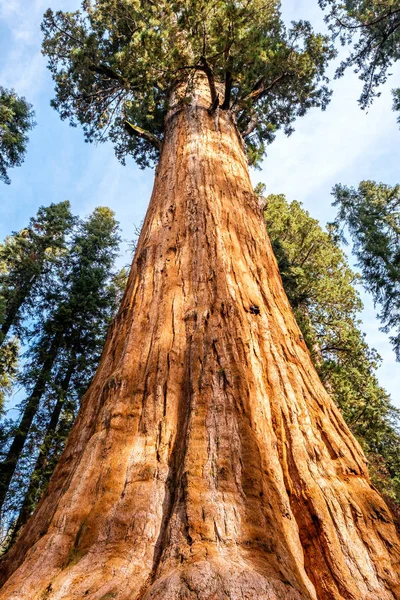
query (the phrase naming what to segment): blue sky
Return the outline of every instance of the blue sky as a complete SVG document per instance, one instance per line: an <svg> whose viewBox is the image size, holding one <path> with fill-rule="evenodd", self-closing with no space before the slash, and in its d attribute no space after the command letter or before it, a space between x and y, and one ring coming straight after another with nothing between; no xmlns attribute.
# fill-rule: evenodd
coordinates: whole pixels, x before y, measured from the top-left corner
<svg viewBox="0 0 400 600"><path fill-rule="evenodd" d="M39 206L68 199L75 213L85 216L98 205L108 205L115 211L122 228L124 238L128 240L134 236L134 225L139 225L143 219L151 192L154 174L153 170L142 171L130 160L125 168L119 164L109 144L97 145L84 144L82 132L63 123L49 105L53 89L46 63L40 52L41 37L40 24L44 12L49 6L55 10L74 10L80 6L79 0L0 0L0 85L13 87L35 106L37 126L31 134L26 159L22 167L10 171L12 182L9 187L0 182L0 240L11 231L23 227ZM400 179L398 152L400 137L395 115L391 110L391 88L400 84L400 65L392 69L393 75L382 90L382 95L368 112L359 110L357 102L362 85L354 74L348 72L342 80L332 82L334 96L326 112L314 110L297 122L295 132L289 139L282 135L270 146L261 171L252 172L253 183L260 181L266 184L268 193L285 193L288 199L301 201L313 217L324 223L334 218L336 212L331 206L330 192L334 183L357 185L360 180L371 179L395 185ZM365 308L362 317L368 343L377 349L384 360L379 372L380 381L391 394L394 402L400 407L400 367L396 362L386 335L380 332L371 299L362 293ZM309 19L318 30L324 30L323 17L316 0L281 0L284 20ZM121 260L125 263L128 257L127 253Z"/></svg>

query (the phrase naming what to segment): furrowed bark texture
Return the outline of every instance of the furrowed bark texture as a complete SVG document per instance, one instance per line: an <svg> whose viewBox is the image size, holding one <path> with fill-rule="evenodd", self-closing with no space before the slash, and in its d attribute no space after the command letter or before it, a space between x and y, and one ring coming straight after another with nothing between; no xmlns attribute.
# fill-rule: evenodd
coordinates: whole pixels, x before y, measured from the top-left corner
<svg viewBox="0 0 400 600"><path fill-rule="evenodd" d="M254 197L242 144L230 115L225 111L208 112L209 100L199 94L196 104L176 111L168 117L166 138L153 193L121 309L111 329L102 360L47 493L2 565L4 585L0 600L140 600L399 600L399 543L389 511L369 482L364 455L317 377L286 298L261 214Z"/></svg>

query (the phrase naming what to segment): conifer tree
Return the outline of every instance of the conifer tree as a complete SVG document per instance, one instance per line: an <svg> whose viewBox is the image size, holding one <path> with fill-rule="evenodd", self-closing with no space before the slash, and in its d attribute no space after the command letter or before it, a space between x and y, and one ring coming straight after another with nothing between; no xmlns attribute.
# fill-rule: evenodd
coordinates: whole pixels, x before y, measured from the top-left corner
<svg viewBox="0 0 400 600"><path fill-rule="evenodd" d="M337 218L338 225L347 226L353 242L353 250L362 274L364 287L372 294L375 304L381 307L381 311L378 316L383 324L383 332L393 332L391 339L398 361L400 358L400 198L400 185L392 186L371 181L362 181L357 190L343 185L336 185L333 190L335 200L334 204L339 208Z"/></svg>
<svg viewBox="0 0 400 600"><path fill-rule="evenodd" d="M34 126L34 113L31 105L27 102L25 98L17 96L14 90L8 90L0 85L0 180L7 184L11 183L8 174L8 168L22 165L25 154L28 141L28 133Z"/></svg>
<svg viewBox="0 0 400 600"><path fill-rule="evenodd" d="M20 379L30 394L23 403L21 418L6 456L0 467L0 508L3 506L11 481L42 399L51 383L53 373L66 357L66 365L58 376L61 387L61 395L65 394L74 375L82 380L91 366L86 367L86 373L75 374L76 369L84 362L95 361L99 351L99 346L104 339L104 329L109 322L112 303L106 283L114 260L119 241L116 222L112 210L105 208L97 208L87 221L81 224L78 232L74 235L73 242L68 258L61 267L66 271L60 274L57 285L50 285L47 294L43 299L44 317L37 323L33 334L36 340L29 350L30 368L25 367Z"/></svg>
<svg viewBox="0 0 400 600"><path fill-rule="evenodd" d="M0 415L2 414L5 398L8 392L11 390L16 373L18 361L18 356L19 344L17 338L13 338L2 344L0 344ZM5 314L5 307L6 303L0 287L0 323L3 323ZM0 277L4 277L7 268L4 260L0 258Z"/></svg>
<svg viewBox="0 0 400 600"><path fill-rule="evenodd" d="M326 19L334 38L339 38L342 45L353 44L353 49L348 57L343 60L336 73L337 77L341 77L347 68L353 68L364 83L363 90L359 100L361 108L367 108L380 93L379 88L387 79L390 75L389 69L400 57L400 0L353 0L342 3L337 0L319 0L320 7L329 10ZM400 108L400 87L393 90L395 111Z"/></svg>
<svg viewBox="0 0 400 600"><path fill-rule="evenodd" d="M3 410L4 402L6 396L12 388L13 383L15 379L17 371L19 346L18 341L15 337L0 348L0 416Z"/></svg>
<svg viewBox="0 0 400 600"><path fill-rule="evenodd" d="M120 310L110 330L100 364L46 492L2 565L4 583L0 600L64 600L71 598L133 600L200 599L277 600L399 599L400 546L391 514L370 481L363 453L319 379L288 303L248 173L248 159L255 164L279 127L290 133L295 119L313 106L324 107L329 99L323 73L333 51L325 37L313 33L309 24L300 21L287 32L279 16L279 2L267 0L153 2L145 0L85 0L81 12L45 14L43 47L56 83L55 106L62 117L82 124L88 140L112 139L120 159L131 153L140 166L158 160L154 189Z"/></svg>
<svg viewBox="0 0 400 600"><path fill-rule="evenodd" d="M31 219L27 227L7 237L5 241L0 247L0 259L2 267L0 271L0 346L4 343L11 328L18 333L22 310L28 311L35 303L40 292L46 285L46 279L50 274L52 265L56 262L65 250L66 238L73 224L73 218L71 214L69 201L39 208L36 216Z"/></svg>

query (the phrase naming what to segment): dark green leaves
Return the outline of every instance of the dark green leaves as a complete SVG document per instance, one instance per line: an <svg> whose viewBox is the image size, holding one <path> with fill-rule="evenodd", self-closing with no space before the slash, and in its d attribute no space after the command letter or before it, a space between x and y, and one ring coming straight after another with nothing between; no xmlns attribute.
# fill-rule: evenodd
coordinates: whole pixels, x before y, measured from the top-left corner
<svg viewBox="0 0 400 600"><path fill-rule="evenodd" d="M279 14L279 3L274 0L258 0L231 2L221 1L211 3L199 0L154 3L136 0L95 0L83 2L81 11L69 13L47 11L42 26L44 35L43 52L49 57L49 66L56 84L56 95L52 103L63 119L82 124L87 141L112 140L118 157L122 160L130 153L142 168L158 160L160 143L151 141L163 139L165 119L174 91L181 89L181 101L189 101L195 72L200 71L207 75L214 100L213 107L219 106L236 114L239 128L247 140L250 155L255 161L264 154L264 145L271 142L280 127L291 134L294 120L313 106L325 107L330 97L324 76L325 66L334 53L326 37L314 34L308 22L295 23L290 31L286 31ZM147 132L147 136L125 127L126 121Z"/></svg>
<svg viewBox="0 0 400 600"><path fill-rule="evenodd" d="M8 90L0 86L0 180L7 184L11 183L8 174L8 169L15 166L20 166L23 161L28 140L27 134L35 124L34 121L34 114L31 106L23 97L18 97L13 90Z"/></svg>

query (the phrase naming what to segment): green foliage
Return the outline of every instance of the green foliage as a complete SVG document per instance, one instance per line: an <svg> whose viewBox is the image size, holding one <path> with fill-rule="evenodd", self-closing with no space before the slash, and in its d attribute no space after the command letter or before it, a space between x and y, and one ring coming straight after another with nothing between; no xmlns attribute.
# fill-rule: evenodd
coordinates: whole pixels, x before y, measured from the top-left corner
<svg viewBox="0 0 400 600"><path fill-rule="evenodd" d="M8 168L16 166L20 166L23 161L28 141L27 133L34 127L34 114L32 110L32 106L22 97L18 97L13 90L8 90L0 86L0 180L9 185L10 181L8 174Z"/></svg>
<svg viewBox="0 0 400 600"><path fill-rule="evenodd" d="M339 207L337 223L345 224L348 228L353 241L353 251L357 259L362 274L364 287L372 294L375 304L381 305L381 311L378 316L384 325L383 332L393 331L394 335L390 338L395 350L397 360L400 360L400 185L391 186L370 181L362 181L357 190L340 185L336 185L333 190L335 200L334 205Z"/></svg>
<svg viewBox="0 0 400 600"><path fill-rule="evenodd" d="M327 61L334 56L334 51L326 36L314 34L309 23L300 20L288 32L280 19L278 0L215 1L211 4L203 0L182 0L151 2L144 0L83 0L81 12L46 12L42 26L44 36L43 53L49 57L49 65L56 87L56 97L51 103L63 119L68 119L72 125L81 124L87 141L103 141L108 138L113 142L117 156L123 161L126 155L132 155L142 168L149 165L158 159L159 145L156 140L163 140L166 113L173 102L190 102L194 74L201 71L208 78L214 110L217 106L235 113L240 131L247 138L252 157L257 158L264 153L264 145L271 142L280 127L289 135L293 130L293 121L315 105L325 109L330 97L324 74ZM126 126L126 121L135 127Z"/></svg>
<svg viewBox="0 0 400 600"><path fill-rule="evenodd" d="M359 281L359 277L349 269L346 257L340 248L336 228L331 227L326 231L295 201L289 204L283 196L268 196L265 213L266 224L279 266L284 286L314 363L324 385L341 410L346 421L360 442L369 459L371 474L374 482L385 495L400 504L400 412L390 403L390 398L377 380L376 369L380 360L376 352L369 348L360 329L359 312L362 306L355 284ZM262 194L262 188L257 188L256 193Z"/></svg>
<svg viewBox="0 0 400 600"><path fill-rule="evenodd" d="M53 265L65 251L66 237L71 229L74 220L71 214L69 202L65 201L57 204L52 204L48 207L40 207L35 218L31 218L28 226L20 231L8 236L0 247L0 347L11 328L20 333L19 326L23 310L28 311L34 306L41 289L45 286Z"/></svg>
<svg viewBox="0 0 400 600"><path fill-rule="evenodd" d="M344 2L336 0L318 0L321 7L329 10L326 20L335 38L339 38L342 45L354 43L353 50L347 59L343 61L337 71L337 77L342 76L348 67L352 67L364 83L363 90L359 101L363 109L367 107L372 103L374 98L380 95L378 88L388 79L390 66L400 58L400 0L348 0ZM398 98L400 89L394 90L395 98L394 108L398 109Z"/></svg>
<svg viewBox="0 0 400 600"><path fill-rule="evenodd" d="M18 359L19 345L18 340L15 338L3 345L0 349L0 416L3 410L5 397L11 391L17 372Z"/></svg>

